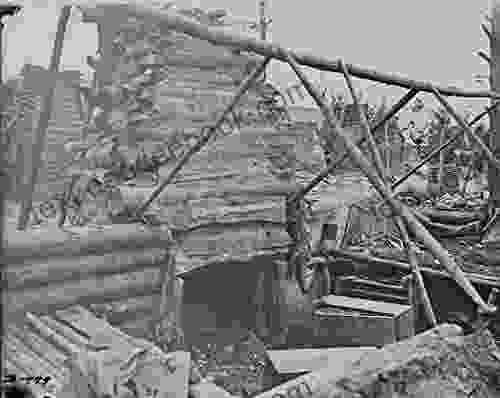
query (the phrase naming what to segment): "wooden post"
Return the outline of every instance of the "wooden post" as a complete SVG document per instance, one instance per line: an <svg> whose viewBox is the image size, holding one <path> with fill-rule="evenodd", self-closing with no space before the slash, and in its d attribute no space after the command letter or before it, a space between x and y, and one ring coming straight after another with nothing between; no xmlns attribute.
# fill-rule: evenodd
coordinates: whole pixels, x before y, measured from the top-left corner
<svg viewBox="0 0 500 398"><path fill-rule="evenodd" d="M490 77L489 75L491 89L500 88L500 0L494 0L492 3L492 26L490 40ZM488 181L490 196L490 203L493 208L500 208L500 171L490 165L488 167ZM490 115L490 126L492 131L491 138L491 150L497 158L500 158L500 111L496 108Z"/></svg>
<svg viewBox="0 0 500 398"><path fill-rule="evenodd" d="M44 150L46 134L52 111L54 91L55 91L56 75L58 71L63 47L64 37L67 25L71 12L71 6L63 6L58 23L57 31L49 68L49 75L51 80L48 91L46 92L42 102L40 113L40 118L35 133L35 141L33 147L33 153L32 168L28 185L21 206L21 210L18 222L18 229L22 230L26 229L31 211L33 198L39 171L42 165L42 154Z"/></svg>
<svg viewBox="0 0 500 398"><path fill-rule="evenodd" d="M442 191L443 193L443 183L444 163L445 159L444 155L444 151L441 151L439 154L438 185L440 194ZM445 129L443 126L439 132L439 146L442 146L445 140Z"/></svg>
<svg viewBox="0 0 500 398"><path fill-rule="evenodd" d="M259 27L260 39L264 41L267 39L267 33L269 22L267 18L266 17L266 0L260 0L259 3ZM261 79L265 82L267 77L265 69L262 74Z"/></svg>

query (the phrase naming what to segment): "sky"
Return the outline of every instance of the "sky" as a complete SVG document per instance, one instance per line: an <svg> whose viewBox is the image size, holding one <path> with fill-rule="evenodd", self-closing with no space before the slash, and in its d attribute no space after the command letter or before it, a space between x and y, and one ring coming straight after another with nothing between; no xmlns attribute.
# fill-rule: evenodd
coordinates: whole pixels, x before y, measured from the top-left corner
<svg viewBox="0 0 500 398"><path fill-rule="evenodd" d="M269 29L268 39L289 48L306 51L333 59L342 58L344 62L444 85L453 85L469 89L488 88L487 84L478 84L473 77L477 74L488 74L488 68L485 62L475 54L479 49L488 53L489 43L480 27L491 6L488 0L463 1L449 0L312 0L308 1L268 0L267 11L273 21ZM4 73L7 78L16 74L25 62L44 66L48 64L55 34L58 15L64 0L21 0L16 3L23 5L24 9L18 16L6 18L4 46ZM65 41L61 69L79 69L88 77L90 72L85 63L85 56L95 54L97 43L96 25L80 23L78 13L73 13ZM177 4L208 9L226 9L232 15L255 20L258 13L258 0L178 0ZM389 104L404 94L405 90L372 82L355 79L356 87L364 89L368 102L379 103L385 95ZM279 88L285 88L297 82L296 78L287 65L274 61L270 67L270 78ZM309 77L338 92L345 92L345 84L340 74L322 73L310 70ZM483 99L451 99L460 111L478 112L489 102ZM422 99L431 107L434 103L431 95L423 95ZM313 103L306 99L305 104Z"/></svg>

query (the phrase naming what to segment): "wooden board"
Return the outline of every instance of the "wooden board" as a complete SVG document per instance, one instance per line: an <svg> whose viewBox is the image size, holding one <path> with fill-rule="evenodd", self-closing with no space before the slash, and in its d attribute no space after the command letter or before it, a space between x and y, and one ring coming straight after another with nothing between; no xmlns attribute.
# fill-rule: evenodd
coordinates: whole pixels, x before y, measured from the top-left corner
<svg viewBox="0 0 500 398"><path fill-rule="evenodd" d="M350 297L349 296L329 295L321 299L321 302L329 306L354 310L370 312L378 314L397 317L403 313L410 310L410 306L378 301L368 300Z"/></svg>
<svg viewBox="0 0 500 398"><path fill-rule="evenodd" d="M335 347L337 348L315 349L276 350L269 350L266 352L270 359L274 368L280 373L286 373L290 374L295 373L308 372L322 368L329 364L333 364L337 363L343 366L348 362L354 361L358 359L368 351L376 349L375 347Z"/></svg>

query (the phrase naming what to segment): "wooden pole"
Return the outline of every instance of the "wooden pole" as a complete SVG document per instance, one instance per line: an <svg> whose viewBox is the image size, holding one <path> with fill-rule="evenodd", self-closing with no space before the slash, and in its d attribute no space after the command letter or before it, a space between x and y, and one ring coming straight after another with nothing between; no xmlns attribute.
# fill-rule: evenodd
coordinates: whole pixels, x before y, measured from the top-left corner
<svg viewBox="0 0 500 398"><path fill-rule="evenodd" d="M260 40L265 41L266 41L267 37L267 33L268 23L266 16L266 0L260 0L259 3L259 18ZM266 75L266 71L264 70L261 77L263 81L266 81L267 76Z"/></svg>
<svg viewBox="0 0 500 398"><path fill-rule="evenodd" d="M117 16L120 14L124 22L131 14L152 23L159 23L170 29L187 34L202 40L206 40L214 44L236 48L242 51L253 52L266 57L271 57L286 62L288 51L278 44L268 41L264 41L247 36L229 32L225 30L204 25L168 10L160 9L150 5L146 5L142 2L130 0L125 4L101 3L95 6L78 6L86 16L86 20L104 18L107 13ZM350 64L346 65L352 76L360 78L410 89L414 88L420 91L431 92L433 85L428 82L414 80L399 75L382 72ZM298 64L320 70L341 73L339 62L330 59L305 52L293 51L291 53ZM446 87L434 86L444 95L449 96L495 98L500 99L500 94L490 91L470 91L452 87Z"/></svg>
<svg viewBox="0 0 500 398"><path fill-rule="evenodd" d="M494 0L492 3L492 26L490 40L490 71L489 75L490 85L491 89L500 88L500 0ZM500 208L500 170L493 167L488 167L488 181L490 197L490 205L494 208ZM497 157L500 156L500 111L497 108L490 116L490 128L492 132L490 140L491 150Z"/></svg>
<svg viewBox="0 0 500 398"><path fill-rule="evenodd" d="M346 66L342 60L340 62L340 66L353 100L354 105L358 111L363 130L365 134L366 139L374 160L374 164L380 177L386 180L386 177L380 152L378 148L372 133L365 113L361 106L359 99L354 89L353 83L348 70Z"/></svg>
<svg viewBox="0 0 500 398"><path fill-rule="evenodd" d="M18 229L22 230L26 229L31 211L32 207L33 196L36 186L37 180L42 163L42 154L44 150L46 134L52 111L54 91L55 91L56 77L61 59L65 32L71 12L71 6L63 6L59 19L55 40L49 68L49 78L51 79L48 90L43 99L40 114L40 118L35 133L35 141L33 147L33 153L32 168L28 185L23 199L21 205L21 210L18 222Z"/></svg>
<svg viewBox="0 0 500 398"><path fill-rule="evenodd" d="M221 126L225 122L226 118L232 111L241 98L265 69L270 61L270 58L266 58L261 64L257 66L253 72L242 82L237 92L234 96L231 102L220 115L215 122L208 130L206 134L201 134L196 143L182 156L169 174L164 180L152 193L143 205L136 211L136 217L143 213L160 194L173 180L183 167L193 155L203 148L203 147Z"/></svg>
<svg viewBox="0 0 500 398"><path fill-rule="evenodd" d="M492 313L496 312L496 308L487 305L467 278L465 274L446 250L440 244L415 217L407 207L392 197L390 190L388 188L376 173L369 161L339 124L335 117L329 108L321 98L319 94L299 67L290 54L285 53L284 56L308 92L320 108L323 115L330 127L333 133L341 138L353 162L359 166L376 190L387 202L393 212L397 215L403 218L409 230L432 254L445 267L455 280L464 290L479 308L486 313Z"/></svg>
<svg viewBox="0 0 500 398"><path fill-rule="evenodd" d="M440 194L442 191L443 193L443 182L444 160L444 151L441 151L439 154L438 185ZM443 126L439 132L439 146L442 146L444 142L445 138L445 129Z"/></svg>
<svg viewBox="0 0 500 398"><path fill-rule="evenodd" d="M425 286L418 262L414 244L410 239L408 233L406 226L401 218L402 217L396 217L396 223L400 232L406 251L408 262L412 270L412 273L415 278L416 286L418 287L419 295L423 305L425 314L432 328L433 327L437 326L437 322L428 293Z"/></svg>

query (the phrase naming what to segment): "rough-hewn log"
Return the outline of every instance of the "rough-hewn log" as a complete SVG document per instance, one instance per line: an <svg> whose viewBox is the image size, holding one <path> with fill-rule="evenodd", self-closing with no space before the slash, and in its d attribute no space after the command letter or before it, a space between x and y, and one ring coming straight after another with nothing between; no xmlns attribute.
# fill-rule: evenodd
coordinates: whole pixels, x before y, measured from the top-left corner
<svg viewBox="0 0 500 398"><path fill-rule="evenodd" d="M362 170L377 191L387 202L393 212L398 216L402 217L408 228L415 236L451 274L455 280L464 290L478 307L483 311L487 313L492 313L496 311L496 308L487 305L473 286L468 280L466 276L450 255L416 218L407 207L393 198L389 189L373 169L368 160L352 140L339 125L332 112L326 105L308 79L291 56L286 53L285 57L301 82L320 108L333 133L334 133L342 139L352 159Z"/></svg>
<svg viewBox="0 0 500 398"><path fill-rule="evenodd" d="M136 1L128 1L126 5L117 5L109 3L102 3L95 7L83 5L79 6L87 16L96 20L100 18L106 19L106 15L113 14L118 19L117 14L123 11L123 22L130 15L140 16L141 19L164 25L169 28L218 45L235 47L243 51L254 52L261 55L274 58L286 62L286 50L278 44L253 38L206 26L187 18L169 11L144 5ZM352 75L356 77L393 85L410 89L415 88L421 91L431 92L432 84L361 67L354 65L346 64ZM299 64L321 70L341 73L339 62L303 52L293 51L293 56ZM500 98L500 94L487 91L467 91L452 87L436 87L445 95L467 97Z"/></svg>
<svg viewBox="0 0 500 398"><path fill-rule="evenodd" d="M310 398L330 397L334 398L362 396L379 397L397 396L401 397L420 396L467 396L470 389L475 388L479 396L494 396L498 388L495 374L500 371L500 362L492 358L491 351L497 349L490 333L486 331L468 336L463 336L461 328L455 325L445 324L414 337L365 354L359 360L340 368L335 362L319 370L292 380L256 396L260 398L289 398L293 396L304 396Z"/></svg>
<svg viewBox="0 0 500 398"><path fill-rule="evenodd" d="M157 248L145 249L141 248L137 250L126 250L90 256L63 258L51 258L43 262L33 262L11 266L7 264L5 268L5 280L8 291L54 285L96 277L103 277L118 274L124 274L148 268L160 268L165 259L166 253L165 248Z"/></svg>
<svg viewBox="0 0 500 398"><path fill-rule="evenodd" d="M169 236L159 229L151 229L135 224L114 226L100 230L93 227L72 228L70 233L59 229L53 226L38 230L16 231L10 231L6 238L5 263L10 265L23 264L29 261L41 261L55 257L70 257L98 255L115 251L156 248L166 246L169 242Z"/></svg>
<svg viewBox="0 0 500 398"><path fill-rule="evenodd" d="M87 305L93 303L98 303L142 295L146 292L155 292L159 287L159 269L151 269L124 275L112 276L87 279L56 286L51 286L35 289L29 289L20 291L4 292L4 301L6 316L8 317L10 313L16 313L27 311L38 313L48 313L78 304Z"/></svg>

